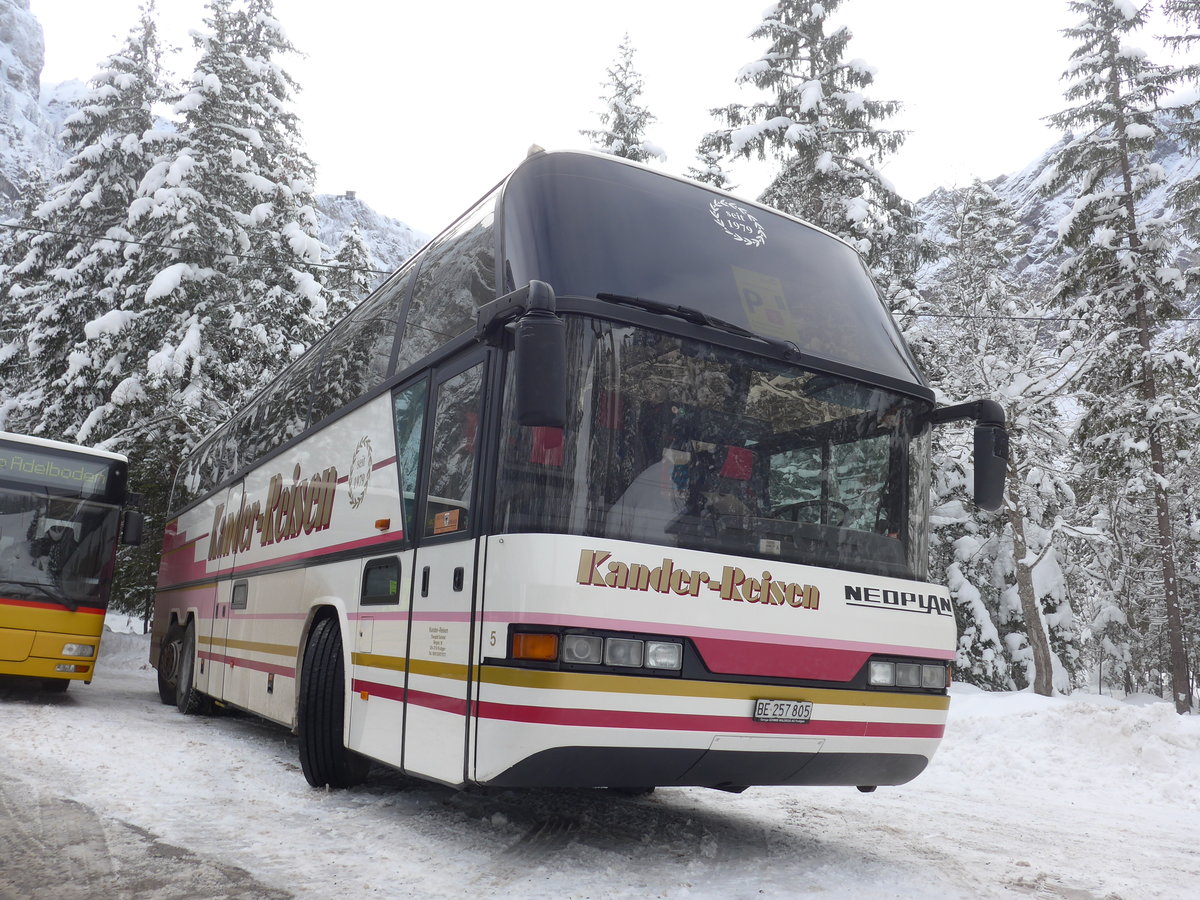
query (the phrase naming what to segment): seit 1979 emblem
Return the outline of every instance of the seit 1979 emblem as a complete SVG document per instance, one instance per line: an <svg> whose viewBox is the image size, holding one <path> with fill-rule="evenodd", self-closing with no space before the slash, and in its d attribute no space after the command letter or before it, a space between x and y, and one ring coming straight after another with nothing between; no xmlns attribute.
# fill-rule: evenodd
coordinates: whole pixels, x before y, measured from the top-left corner
<svg viewBox="0 0 1200 900"><path fill-rule="evenodd" d="M719 198L712 201L709 208L713 219L724 232L736 240L750 246L757 247L765 245L766 237L764 228L754 215L734 201L724 198Z"/></svg>
<svg viewBox="0 0 1200 900"><path fill-rule="evenodd" d="M369 437L364 435L358 443L353 455L347 479L347 494L351 507L357 509L365 498L373 466L373 459L372 446Z"/></svg>

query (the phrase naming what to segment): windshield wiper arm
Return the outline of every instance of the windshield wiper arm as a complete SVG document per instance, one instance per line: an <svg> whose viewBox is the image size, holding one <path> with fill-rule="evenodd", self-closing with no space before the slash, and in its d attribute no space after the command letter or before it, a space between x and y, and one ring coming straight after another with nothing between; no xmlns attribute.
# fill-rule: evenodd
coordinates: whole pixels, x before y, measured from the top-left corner
<svg viewBox="0 0 1200 900"><path fill-rule="evenodd" d="M4 583L18 585L35 589L42 594L55 602L67 607L72 612L76 611L79 604L67 596L65 592L55 593L42 583L16 580L8 580L0 581L0 585Z"/></svg>
<svg viewBox="0 0 1200 900"><path fill-rule="evenodd" d="M784 339L761 335L744 327L710 315L699 310L645 298L603 292L597 294L597 299L629 305L654 313L676 317L693 324L704 326L740 336L760 341L774 348L787 359L797 360L800 356L800 349L792 342Z"/></svg>

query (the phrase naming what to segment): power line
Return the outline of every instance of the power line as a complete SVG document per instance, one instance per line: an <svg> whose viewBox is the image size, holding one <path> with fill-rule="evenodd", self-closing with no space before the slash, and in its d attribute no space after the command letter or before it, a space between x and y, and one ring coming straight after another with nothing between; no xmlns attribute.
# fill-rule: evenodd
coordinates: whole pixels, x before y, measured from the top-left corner
<svg viewBox="0 0 1200 900"><path fill-rule="evenodd" d="M1055 323L1084 322L1089 320L1077 317L1053 316L1040 317L1034 316L1011 316L925 313L903 312L895 312L897 316L910 316L916 318L940 318L962 320L1026 321L1044 323ZM1193 322L1200 321L1200 317L1169 317L1155 320L1161 322Z"/></svg>

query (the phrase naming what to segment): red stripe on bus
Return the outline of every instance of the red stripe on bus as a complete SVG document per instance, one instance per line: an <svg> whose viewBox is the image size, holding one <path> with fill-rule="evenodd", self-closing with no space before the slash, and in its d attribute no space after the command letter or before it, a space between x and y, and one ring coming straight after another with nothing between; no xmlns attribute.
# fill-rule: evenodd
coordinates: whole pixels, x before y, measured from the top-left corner
<svg viewBox="0 0 1200 900"><path fill-rule="evenodd" d="M107 610L103 608L79 605L74 611L62 603L50 601L39 601L21 600L13 598L0 597L0 604L43 609L52 609L67 612L75 612L89 614L104 615Z"/></svg>
<svg viewBox="0 0 1200 900"><path fill-rule="evenodd" d="M403 538L403 531L396 531L357 540L288 555L276 557L242 565L235 565L231 572L241 573L267 567L306 559L310 559L343 551L365 548L382 543L394 542Z"/></svg>
<svg viewBox="0 0 1200 900"><path fill-rule="evenodd" d="M514 705L491 702L479 702L478 713L481 718L527 723L580 727L628 728L649 730L820 736L940 738L944 735L944 725L813 720L806 724L782 723L763 723L744 717L568 708Z"/></svg>
<svg viewBox="0 0 1200 900"><path fill-rule="evenodd" d="M408 704L462 716L466 715L467 703L465 699L435 693L409 689L407 693ZM352 690L357 693L365 692L370 695L400 702L405 701L405 689L400 686L385 684L355 678L352 682Z"/></svg>
<svg viewBox="0 0 1200 900"><path fill-rule="evenodd" d="M942 739L946 726L932 724L813 720L806 724L784 723L763 723L744 717L533 706L481 701L476 706L478 716L485 719L573 727L597 727L668 731L686 731L772 735L873 737ZM407 697L410 704L465 716L467 705L465 699L427 692L410 690ZM352 691L403 702L405 693L403 687L356 679L352 683Z"/></svg>
<svg viewBox="0 0 1200 900"><path fill-rule="evenodd" d="M207 651L198 651L198 657L218 663L228 665L232 668L244 668L294 678L296 673L295 668L286 666L214 653Z"/></svg>
<svg viewBox="0 0 1200 900"><path fill-rule="evenodd" d="M393 456L373 464L371 470L375 471L393 464L396 460L396 456ZM347 483L349 479L349 475L348 474L339 478L337 482L339 484Z"/></svg>

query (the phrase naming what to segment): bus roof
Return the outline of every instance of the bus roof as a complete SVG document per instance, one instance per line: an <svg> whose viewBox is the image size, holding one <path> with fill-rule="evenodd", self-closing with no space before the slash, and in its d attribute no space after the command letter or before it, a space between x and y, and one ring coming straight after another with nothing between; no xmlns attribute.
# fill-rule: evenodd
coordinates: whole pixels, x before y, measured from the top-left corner
<svg viewBox="0 0 1200 900"><path fill-rule="evenodd" d="M530 155L507 179L497 220L502 222L502 270L510 291L535 279L549 283L560 297L630 296L692 309L764 336L792 342L807 357L857 369L866 380L879 375L893 383L929 390L860 254L844 240L793 216L702 184L608 155L574 151Z"/></svg>
<svg viewBox="0 0 1200 900"><path fill-rule="evenodd" d="M78 454L92 457L108 459L113 461L127 464L129 459L124 455L104 450L77 445L65 442L7 432L0 431L0 441L6 441L24 444L28 446Z"/></svg>

